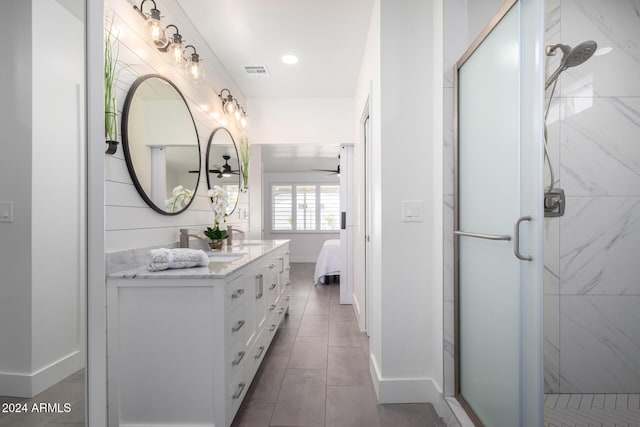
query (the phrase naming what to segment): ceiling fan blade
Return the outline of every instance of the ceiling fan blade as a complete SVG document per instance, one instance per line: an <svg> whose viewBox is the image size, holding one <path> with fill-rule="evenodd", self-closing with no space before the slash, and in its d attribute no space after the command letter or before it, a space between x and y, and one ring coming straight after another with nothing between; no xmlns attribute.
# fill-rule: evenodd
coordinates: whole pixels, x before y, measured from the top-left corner
<svg viewBox="0 0 640 427"><path fill-rule="evenodd" d="M311 171L315 171L330 172L337 173L337 171L332 169L333 170L319 169L310 169Z"/></svg>
<svg viewBox="0 0 640 427"><path fill-rule="evenodd" d="M223 172L218 169L211 169L210 168L209 173L215 173L220 174Z"/></svg>

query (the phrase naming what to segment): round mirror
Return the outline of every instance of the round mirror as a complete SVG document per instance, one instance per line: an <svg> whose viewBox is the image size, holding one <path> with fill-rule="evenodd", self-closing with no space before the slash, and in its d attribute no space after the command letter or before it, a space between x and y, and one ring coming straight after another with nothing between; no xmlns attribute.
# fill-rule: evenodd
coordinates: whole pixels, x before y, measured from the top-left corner
<svg viewBox="0 0 640 427"><path fill-rule="evenodd" d="M206 155L207 184L210 189L217 185L221 187L226 191L228 199L227 211L227 215L231 214L234 210L238 201L240 185L240 171L238 154L235 142L230 132L225 128L220 127L214 130L209 138Z"/></svg>
<svg viewBox="0 0 640 427"><path fill-rule="evenodd" d="M127 94L122 116L122 131L124 155L128 169L136 189L148 205L156 211L165 215L176 215L186 210L193 200L199 181L201 160L198 136L194 120L182 94L172 82L159 75L145 75L136 80Z"/></svg>

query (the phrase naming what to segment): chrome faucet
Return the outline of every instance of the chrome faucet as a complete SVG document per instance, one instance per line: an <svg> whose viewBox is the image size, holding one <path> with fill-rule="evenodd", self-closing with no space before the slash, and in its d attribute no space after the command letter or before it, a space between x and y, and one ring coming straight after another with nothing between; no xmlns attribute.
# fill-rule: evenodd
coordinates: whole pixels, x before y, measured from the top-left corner
<svg viewBox="0 0 640 427"><path fill-rule="evenodd" d="M232 240L233 233L234 231L242 234L244 239L245 232L242 230L233 228L233 226L232 225L228 225L227 228L228 237L227 238L227 246L231 246L233 238Z"/></svg>
<svg viewBox="0 0 640 427"><path fill-rule="evenodd" d="M180 229L180 240L179 247L182 248L189 248L189 237L193 237L202 240L206 240L205 238L199 235L189 233L189 229Z"/></svg>

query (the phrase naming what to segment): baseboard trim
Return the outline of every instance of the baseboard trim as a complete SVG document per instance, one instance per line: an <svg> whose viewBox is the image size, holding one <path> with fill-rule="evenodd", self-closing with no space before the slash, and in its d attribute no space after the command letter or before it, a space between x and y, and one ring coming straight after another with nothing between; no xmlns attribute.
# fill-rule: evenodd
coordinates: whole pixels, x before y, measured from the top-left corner
<svg viewBox="0 0 640 427"><path fill-rule="evenodd" d="M79 351L74 351L68 355L30 374L20 373L0 373L0 395L25 398L31 398L74 373L84 366L84 361Z"/></svg>
<svg viewBox="0 0 640 427"><path fill-rule="evenodd" d="M379 403L418 403L429 402L435 405L438 401L441 394L434 382L431 378L384 378L380 375L380 371L375 357L372 353L370 356L370 371Z"/></svg>

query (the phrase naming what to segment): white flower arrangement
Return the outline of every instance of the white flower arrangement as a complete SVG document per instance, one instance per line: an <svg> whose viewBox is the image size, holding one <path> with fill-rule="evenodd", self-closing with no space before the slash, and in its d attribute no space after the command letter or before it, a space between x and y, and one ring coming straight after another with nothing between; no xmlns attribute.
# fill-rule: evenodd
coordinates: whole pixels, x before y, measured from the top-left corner
<svg viewBox="0 0 640 427"><path fill-rule="evenodd" d="M228 198L226 191L222 187L215 185L213 188L208 190L207 194L212 200L212 206L214 213L214 228L208 227L204 234L212 240L211 241L224 239L228 237L227 230L220 230L220 223L226 222Z"/></svg>
<svg viewBox="0 0 640 427"><path fill-rule="evenodd" d="M175 212L184 209L190 202L193 196L193 191L185 188L181 185L177 185L172 191L172 196L165 201L166 209L170 212Z"/></svg>

